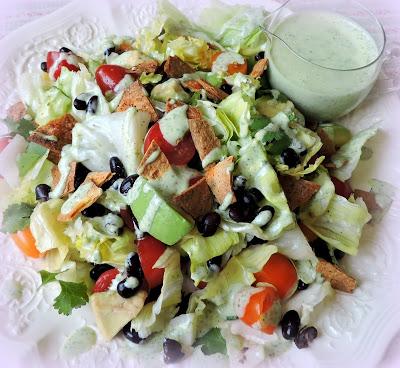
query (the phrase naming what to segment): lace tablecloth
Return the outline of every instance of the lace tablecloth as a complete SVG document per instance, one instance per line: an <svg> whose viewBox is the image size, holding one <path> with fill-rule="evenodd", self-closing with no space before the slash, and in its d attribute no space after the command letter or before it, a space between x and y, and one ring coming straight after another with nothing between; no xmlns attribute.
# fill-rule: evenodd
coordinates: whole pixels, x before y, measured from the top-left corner
<svg viewBox="0 0 400 368"><path fill-rule="evenodd" d="M396 94L400 98L400 0L358 0L374 12L383 24L387 34L387 60L384 65L383 70L384 78L387 82L387 92ZM56 10L69 2L69 0L13 0L12 4L4 1L0 1L0 39L25 23L46 15ZM397 348L400 344L400 332L390 344L383 360L379 366L385 368L400 367L400 353ZM0 346L2 345L0 340Z"/></svg>

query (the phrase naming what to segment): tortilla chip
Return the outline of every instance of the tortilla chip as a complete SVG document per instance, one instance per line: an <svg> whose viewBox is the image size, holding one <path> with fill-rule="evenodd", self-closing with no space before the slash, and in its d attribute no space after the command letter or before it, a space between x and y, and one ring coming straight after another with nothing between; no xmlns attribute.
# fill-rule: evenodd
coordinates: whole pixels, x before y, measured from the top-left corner
<svg viewBox="0 0 400 368"><path fill-rule="evenodd" d="M201 79L196 80L206 92L207 96L211 99L218 102L228 97L228 94L218 88L213 86L207 82Z"/></svg>
<svg viewBox="0 0 400 368"><path fill-rule="evenodd" d="M135 66L131 69L133 74L137 76L138 78L143 73L154 73L157 71L158 65L157 61L155 60L147 60Z"/></svg>
<svg viewBox="0 0 400 368"><path fill-rule="evenodd" d="M131 107L136 107L139 111L148 112L153 122L158 120L158 115L155 109L150 100L146 95L145 90L143 86L139 81L136 81L128 87L124 92L121 100L116 110L116 111L121 112L126 110Z"/></svg>
<svg viewBox="0 0 400 368"><path fill-rule="evenodd" d="M344 292L351 293L353 292L357 285L357 281L352 277L348 275L340 268L320 258L316 268L317 272L322 274L326 280L330 281L333 288Z"/></svg>
<svg viewBox="0 0 400 368"><path fill-rule="evenodd" d="M49 160L56 164L58 163L61 157L61 151L64 146L72 143L72 130L77 122L70 114L67 114L62 117L51 121L45 125L37 128L36 130L32 132L28 138L28 141L34 142L45 147L45 148L49 149Z"/></svg>
<svg viewBox="0 0 400 368"><path fill-rule="evenodd" d="M258 60L256 64L254 66L250 74L250 76L256 79L261 77L265 70L267 69L268 65L268 60L267 58L263 58L263 59Z"/></svg>
<svg viewBox="0 0 400 368"><path fill-rule="evenodd" d="M322 128L318 128L316 132L320 138L323 145L322 146L318 153L319 155L329 157L333 155L336 151L335 145L334 143Z"/></svg>
<svg viewBox="0 0 400 368"><path fill-rule="evenodd" d="M220 147L220 141L216 136L213 129L208 122L202 119L189 119L189 126L192 138L195 146L199 154L201 161L214 149Z"/></svg>
<svg viewBox="0 0 400 368"><path fill-rule="evenodd" d="M137 172L143 177L149 180L155 180L162 177L171 167L167 158L161 150L155 141L153 140L143 157L139 165ZM150 156L153 154L158 156L152 160Z"/></svg>
<svg viewBox="0 0 400 368"><path fill-rule="evenodd" d="M208 184L216 199L219 204L223 203L226 196L230 193L232 193L232 199L230 204L237 202L233 190L233 177L231 168L234 163L234 156L230 156L225 159L217 164L206 170L205 176Z"/></svg>
<svg viewBox="0 0 400 368"><path fill-rule="evenodd" d="M298 207L306 204L319 189L320 185L316 183L302 179L297 179L294 177L287 175L280 175L279 178L280 183L285 194L288 202L289 207L292 211Z"/></svg>
<svg viewBox="0 0 400 368"><path fill-rule="evenodd" d="M15 122L16 122L22 119L25 115L27 111L27 109L25 105L22 101L20 101L10 106L7 110L7 117L11 120Z"/></svg>
<svg viewBox="0 0 400 368"><path fill-rule="evenodd" d="M65 222L71 221L75 218L85 209L89 207L96 202L99 197L103 194L103 190L95 185L91 180L87 182L82 184L64 203L61 209L67 204L73 202L73 205L67 213L61 213L57 216L58 221ZM83 189L84 186L89 185L88 189L84 190Z"/></svg>
<svg viewBox="0 0 400 368"><path fill-rule="evenodd" d="M100 187L112 178L115 174L111 172L89 172L84 181L84 183L91 181L97 186Z"/></svg>
<svg viewBox="0 0 400 368"><path fill-rule="evenodd" d="M184 74L188 74L196 72L195 71L191 66L180 59L179 57L175 56L169 56L166 61L164 65L164 72L166 73L169 78L181 78Z"/></svg>
<svg viewBox="0 0 400 368"><path fill-rule="evenodd" d="M183 192L172 199L172 203L182 209L186 213L195 219L200 217L208 213L212 210L213 204L213 199L212 194L208 185L205 177L203 177Z"/></svg>

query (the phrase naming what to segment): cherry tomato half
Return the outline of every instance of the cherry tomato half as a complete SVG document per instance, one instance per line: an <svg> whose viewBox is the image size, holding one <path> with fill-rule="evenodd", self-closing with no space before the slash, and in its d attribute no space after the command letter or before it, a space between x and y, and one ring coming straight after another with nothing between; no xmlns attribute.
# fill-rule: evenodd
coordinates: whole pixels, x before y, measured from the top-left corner
<svg viewBox="0 0 400 368"><path fill-rule="evenodd" d="M98 67L95 74L96 81L102 91L103 95L110 91L114 91L114 89L119 82L124 78L127 73L127 70L121 66L105 64Z"/></svg>
<svg viewBox="0 0 400 368"><path fill-rule="evenodd" d="M62 59L60 62L60 56L64 53L57 51L51 51L47 53L47 70L50 71L53 66L57 63L56 67L53 73L54 74L49 76L57 80L61 73L62 67L66 67L69 70L74 72L79 71L79 67L77 65L71 64L67 61L68 60Z"/></svg>
<svg viewBox="0 0 400 368"><path fill-rule="evenodd" d="M11 237L14 242L17 246L26 256L34 258L38 258L42 256L42 255L36 247L36 241L31 232L30 228L28 227L24 229L13 234L11 234Z"/></svg>
<svg viewBox="0 0 400 368"><path fill-rule="evenodd" d="M196 150L193 141L189 132L185 135L181 141L175 146L171 145L168 141L165 140L163 136L160 128L159 123L155 123L148 131L144 141L144 151L146 152L152 141L154 140L168 159L169 162L174 165L185 165L192 159L195 154Z"/></svg>
<svg viewBox="0 0 400 368"><path fill-rule="evenodd" d="M108 290L116 276L120 273L118 269L114 268L113 268L101 274L99 278L97 280L93 288L93 293L100 292L104 292Z"/></svg>
<svg viewBox="0 0 400 368"><path fill-rule="evenodd" d="M260 291L252 293L249 298L240 318L244 323L252 327L259 329L265 333L272 334L279 323L281 315L281 306L279 296L276 290L273 286L269 286L261 288L250 288L254 290L260 289ZM249 292L246 289L245 292Z"/></svg>
<svg viewBox="0 0 400 368"><path fill-rule="evenodd" d="M147 235L142 238L138 240L138 246L137 244L138 253L144 276L148 284L151 289L156 287L162 284L163 280L164 273L164 269L157 268L153 268L154 265L160 257L164 252L166 248L164 244L150 235Z"/></svg>
<svg viewBox="0 0 400 368"><path fill-rule="evenodd" d="M292 262L288 258L283 255L279 253L274 253L270 258L264 266L262 270L254 275L257 283L260 282L272 284L277 290L279 296L283 299L288 297L293 294L296 289L298 280L296 269Z"/></svg>
<svg viewBox="0 0 400 368"><path fill-rule="evenodd" d="M228 63L227 73L228 75L232 75L236 73L248 74L247 73L247 61L245 60L246 61L242 64L235 63L229 64ZM211 59L212 63L214 63L219 56L219 55L223 52L219 51L215 53L214 53Z"/></svg>
<svg viewBox="0 0 400 368"><path fill-rule="evenodd" d="M332 176L331 179L335 187L335 193L348 199L353 192L353 191L349 183L348 182L344 182Z"/></svg>

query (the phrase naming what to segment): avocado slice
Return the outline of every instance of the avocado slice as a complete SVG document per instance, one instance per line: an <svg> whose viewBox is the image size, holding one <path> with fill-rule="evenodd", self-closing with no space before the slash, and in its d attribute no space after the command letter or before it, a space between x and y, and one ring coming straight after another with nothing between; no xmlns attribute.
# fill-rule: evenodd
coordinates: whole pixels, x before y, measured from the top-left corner
<svg viewBox="0 0 400 368"><path fill-rule="evenodd" d="M143 290L137 292L137 294L130 298L126 299L121 297L117 292L113 291L100 292L92 294L90 297L90 304L94 314L98 328L106 340L110 340L130 321L138 315L142 308L147 297L147 292Z"/></svg>
<svg viewBox="0 0 400 368"><path fill-rule="evenodd" d="M155 189L150 186L144 178L139 177L135 182L130 192L130 206L135 217L138 221L140 230L146 232L167 245L172 245L176 243L193 228L193 224L175 209L166 202Z"/></svg>

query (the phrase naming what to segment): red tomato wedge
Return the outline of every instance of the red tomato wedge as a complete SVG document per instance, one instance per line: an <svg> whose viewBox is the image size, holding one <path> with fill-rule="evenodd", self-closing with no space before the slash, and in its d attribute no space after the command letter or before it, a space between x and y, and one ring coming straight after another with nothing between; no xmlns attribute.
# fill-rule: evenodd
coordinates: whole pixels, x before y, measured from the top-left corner
<svg viewBox="0 0 400 368"><path fill-rule="evenodd" d="M243 314L240 318L243 322L252 327L256 324L257 328L258 328L265 333L271 334L275 331L280 319L280 301L279 296L275 288L271 286L266 286L260 291L253 294L249 298Z"/></svg>
<svg viewBox="0 0 400 368"><path fill-rule="evenodd" d="M29 227L28 227L23 230L16 232L18 233L11 234L11 237L14 242L21 251L27 256L33 258L38 258L42 256L42 255L36 247L36 241L31 232Z"/></svg>
<svg viewBox="0 0 400 368"><path fill-rule="evenodd" d="M164 273L164 269L153 268L154 265L160 257L164 252L166 248L164 244L150 235L146 235L141 239L138 240L138 246L137 244L138 253L144 276L150 288L151 289L156 287L162 284L163 280Z"/></svg>
<svg viewBox="0 0 400 368"><path fill-rule="evenodd" d="M195 154L196 150L193 141L189 132L185 135L181 141L175 146L171 145L168 141L165 140L163 136L160 128L159 123L155 123L148 131L144 141L144 151L146 152L152 141L154 140L168 159L169 162L174 165L185 165L192 159Z"/></svg>
<svg viewBox="0 0 400 368"><path fill-rule="evenodd" d="M54 74L49 76L57 80L59 76L60 76L62 67L66 67L69 70L74 72L79 71L79 67L77 65L71 64L66 60L62 59L63 60L59 60L62 53L63 52L55 51L51 51L47 53L47 70L50 71L55 64L57 64L55 69L53 73Z"/></svg>
<svg viewBox="0 0 400 368"><path fill-rule="evenodd" d="M120 273L118 269L114 268L113 268L101 274L99 278L97 280L93 288L93 293L100 292L104 292L108 290L116 276Z"/></svg>
<svg viewBox="0 0 400 368"><path fill-rule="evenodd" d="M236 73L248 74L247 73L247 62L246 60L243 64L233 63L232 64L228 64L227 73L228 75L232 75ZM219 56L219 55L223 52L219 51L215 53L214 53L211 59L212 63L214 63Z"/></svg>
<svg viewBox="0 0 400 368"><path fill-rule="evenodd" d="M296 269L292 262L285 256L279 253L274 253L270 258L261 271L255 274L254 274L257 283L259 282L268 283L274 286L277 290L279 296L283 299L288 297L293 294L296 289L298 280Z"/></svg>
<svg viewBox="0 0 400 368"><path fill-rule="evenodd" d="M95 74L96 81L100 88L104 96L108 92L112 92L119 82L124 78L127 73L127 70L121 66L105 64L98 67Z"/></svg>
<svg viewBox="0 0 400 368"><path fill-rule="evenodd" d="M353 192L353 191L349 183L348 182L344 182L332 176L331 179L335 187L335 193L348 199Z"/></svg>

